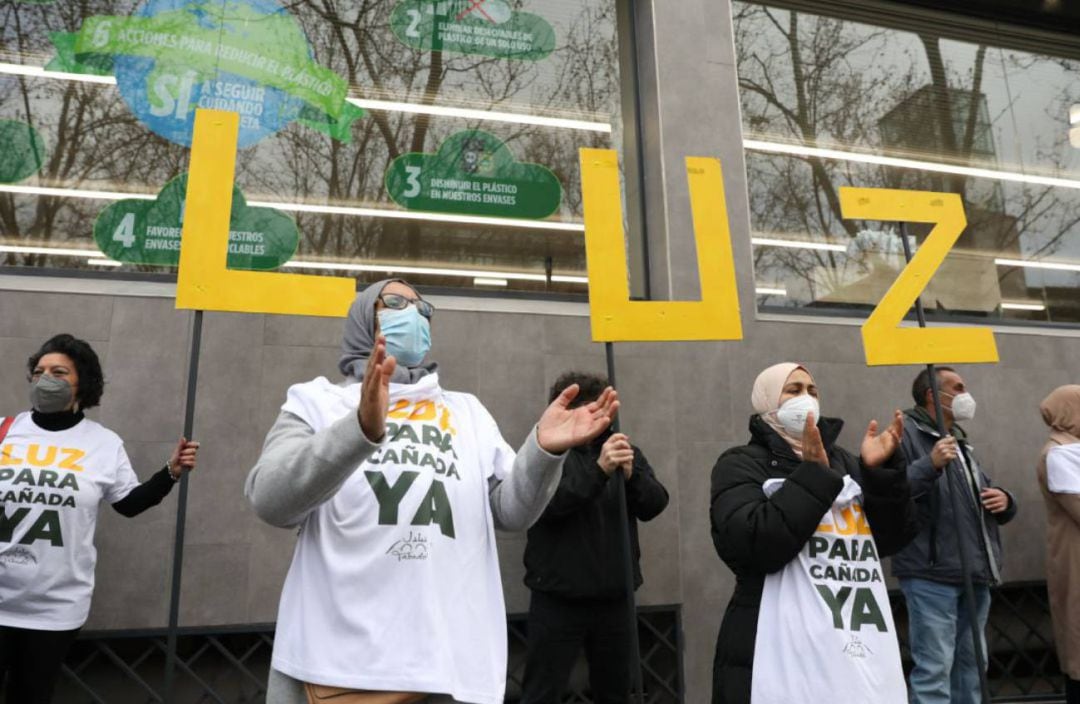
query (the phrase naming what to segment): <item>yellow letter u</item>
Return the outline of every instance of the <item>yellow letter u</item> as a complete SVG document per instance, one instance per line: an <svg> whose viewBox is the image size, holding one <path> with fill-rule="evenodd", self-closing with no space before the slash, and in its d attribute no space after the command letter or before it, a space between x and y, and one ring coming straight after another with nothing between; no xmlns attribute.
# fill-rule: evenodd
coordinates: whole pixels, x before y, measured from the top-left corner
<svg viewBox="0 0 1080 704"><path fill-rule="evenodd" d="M580 149L580 157L592 336L594 341L739 340L742 334L734 265L720 162L713 158L687 157L686 161L697 254L701 296L700 301L630 301L617 154L612 150Z"/></svg>

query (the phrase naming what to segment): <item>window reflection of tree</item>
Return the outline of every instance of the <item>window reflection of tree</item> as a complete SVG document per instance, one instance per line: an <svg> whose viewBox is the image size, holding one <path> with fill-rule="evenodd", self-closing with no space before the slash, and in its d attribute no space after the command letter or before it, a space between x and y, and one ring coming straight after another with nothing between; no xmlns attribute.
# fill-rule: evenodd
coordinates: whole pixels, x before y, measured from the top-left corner
<svg viewBox="0 0 1080 704"><path fill-rule="evenodd" d="M735 31L744 127L747 136L810 146L876 151L913 158L999 168L995 160L985 164L979 148L990 134L988 125L978 125L985 87L988 53L1004 63L1014 58L1035 63L1061 60L951 42L929 33L914 34L746 3L735 3ZM991 311L1002 298L1029 298L1023 271L993 266L993 256L1022 256L1036 256L1055 252L1080 223L1080 200L1064 189L866 165L807 156L781 156L751 152L746 155L754 231L791 238L850 242L863 226L886 229L893 226L841 220L837 188L848 185L951 191L962 196L970 224L947 265L963 274L963 252L968 252L968 273L977 267L993 280L998 292L972 308L971 296L960 307L968 312ZM846 305L866 308L894 277L898 264L869 251L853 256L833 251L760 247L754 252L758 282L787 284L790 305L827 305L831 296ZM935 136L933 149L909 150L897 144L883 144L881 120L887 113L923 93L916 130ZM1060 174L1064 169L1060 135L1047 135L1052 143L1037 150L1037 162ZM969 69L961 74L958 47L973 50ZM921 240L929 228L914 226L908 232ZM942 296L947 303L963 297L956 289ZM1008 74L1010 81L1024 80L1016 66ZM860 289L851 282L874 282Z"/></svg>
<svg viewBox="0 0 1080 704"><path fill-rule="evenodd" d="M557 20L557 50L547 59L536 62L413 50L396 41L388 24L394 0L298 0L285 4L308 36L315 60L349 82L353 95L367 98L561 116L618 123L618 84L613 3L609 0L551 3L526 8ZM434 151L442 140L459 129L486 128L508 144L519 159L549 165L564 185L564 203L557 219L581 218L577 153L579 147L611 147L614 136L601 133L372 110L354 125L350 145L296 124L238 154L237 183L249 199L392 208L382 177L392 159L408 151ZM0 118L27 119L43 133L48 143L48 160L37 181L41 185L154 192L187 167L187 150L162 140L139 123L120 99L114 87L70 81L0 77ZM324 257L543 271L545 258L552 257L556 272L584 270L583 240L578 233L425 223L366 217L296 213L301 235L300 253ZM131 14L137 3L101 1L41 5L0 0L1 60L42 66L52 55L48 32L76 32L87 15ZM92 200L0 193L0 223L5 241L49 243L90 239L94 218L107 203ZM72 266L72 260L10 253L0 260L6 264Z"/></svg>
<svg viewBox="0 0 1080 704"><path fill-rule="evenodd" d="M288 7L303 25L315 48L316 60L347 80L357 95L368 98L607 120L617 113L618 87L613 5L606 1L543 7L542 14L574 11L556 50L546 61L530 62L436 52L417 52L396 42L387 23L394 3L387 0L368 0L359 4L329 0L301 0ZM564 188L564 204L559 219L580 219L577 149L584 146L612 146L608 134L373 111L354 128L354 145L331 143L320 135L293 128L282 138L289 150L281 159L289 168L276 172L262 167L245 169L245 175L267 192L319 202L392 208L381 179L391 160L405 152L432 151L449 135L464 128L486 128L508 144L520 160L544 164L555 172ZM305 251L351 258L519 268L542 272L545 258L551 256L557 269L583 271L584 249L580 235L500 228L407 222L370 218L298 214Z"/></svg>
<svg viewBox="0 0 1080 704"><path fill-rule="evenodd" d="M159 187L179 171L186 160L184 150L161 139L141 126L116 96L114 89L87 83L8 76L0 78L0 117L30 122L46 139L46 160L37 177L37 184L67 188L141 190ZM102 2L32 4L6 0L0 3L0 61L43 65L53 54L47 33L54 31L76 32L84 16L130 11L126 3ZM0 194L0 231L5 241L23 244L54 245L74 239L85 241L91 236L93 220L106 203L84 199ZM10 254L0 255L0 264L37 266L73 264L70 259L51 258L38 254Z"/></svg>

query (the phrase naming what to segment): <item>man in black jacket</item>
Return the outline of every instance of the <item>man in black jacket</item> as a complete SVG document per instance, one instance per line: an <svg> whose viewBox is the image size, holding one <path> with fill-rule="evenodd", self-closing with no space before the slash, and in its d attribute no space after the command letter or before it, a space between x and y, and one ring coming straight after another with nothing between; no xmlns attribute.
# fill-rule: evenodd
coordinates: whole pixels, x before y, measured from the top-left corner
<svg viewBox="0 0 1080 704"><path fill-rule="evenodd" d="M622 531L630 530L635 589L641 585L637 520L650 521L666 507L669 495L638 448L632 446L627 436L609 430L587 445L570 449L564 462L561 482L543 515L529 531L524 560L526 568L525 584L532 590L528 623L529 637L522 704L554 704L560 701L579 651L584 646L590 673L592 701L598 704L624 704L629 700L631 659ZM574 406L590 403L608 386L608 380L596 375L572 372L562 375L551 389L552 399L574 383L581 387ZM627 525L621 524L615 473L622 472L626 480Z"/></svg>

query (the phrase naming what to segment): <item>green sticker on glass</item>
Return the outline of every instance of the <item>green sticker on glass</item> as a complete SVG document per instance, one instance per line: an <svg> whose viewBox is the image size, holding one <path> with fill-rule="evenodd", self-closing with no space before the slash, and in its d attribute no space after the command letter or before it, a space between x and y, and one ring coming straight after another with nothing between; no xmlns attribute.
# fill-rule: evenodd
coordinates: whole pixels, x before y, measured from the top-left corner
<svg viewBox="0 0 1080 704"><path fill-rule="evenodd" d="M365 113L347 100L349 83L315 61L313 50L298 20L275 0L143 0L130 16L98 15L85 17L77 32L54 32L49 35L57 54L45 67L50 71L115 76L120 97L149 129L175 143L190 147L196 107L225 110L240 113L239 148L245 148L282 130L295 120L345 143L351 141L351 124Z"/></svg>
<svg viewBox="0 0 1080 704"><path fill-rule="evenodd" d="M394 202L410 210L502 217L536 219L546 218L558 210L562 197L561 184L553 172L543 165L516 161L508 147L492 134L478 130L469 130L454 134L445 140L435 154L413 152L401 155L392 162L385 176L386 188Z"/></svg>
<svg viewBox="0 0 1080 704"><path fill-rule="evenodd" d="M187 175L182 175L169 181L154 200L128 199L113 203L100 213L94 225L94 239L101 251L113 259L129 263L168 266L176 266L179 261L183 209L186 195ZM297 249L299 238L297 226L292 219L274 209L248 206L241 192L234 186L227 261L228 268L251 270L272 270L289 261Z"/></svg>
<svg viewBox="0 0 1080 704"><path fill-rule="evenodd" d="M29 124L12 120L0 120L0 183L14 183L22 180L39 171L45 161L45 143L39 133Z"/></svg>
<svg viewBox="0 0 1080 704"><path fill-rule="evenodd" d="M514 10L506 0L404 0L395 6L390 19L391 29L401 42L413 48L425 51L444 51L467 54L535 61L546 58L555 49L555 33L551 24L538 15Z"/></svg>

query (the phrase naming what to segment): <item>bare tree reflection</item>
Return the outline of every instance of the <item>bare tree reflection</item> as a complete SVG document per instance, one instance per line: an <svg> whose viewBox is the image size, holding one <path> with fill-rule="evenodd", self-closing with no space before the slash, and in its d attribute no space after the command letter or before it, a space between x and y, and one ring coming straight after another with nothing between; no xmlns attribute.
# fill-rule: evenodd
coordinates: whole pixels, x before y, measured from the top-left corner
<svg viewBox="0 0 1080 704"><path fill-rule="evenodd" d="M986 102L987 61L989 46L963 45L925 31L917 35L747 3L736 3L735 26L744 127L750 136L775 142L873 152L941 162L999 168ZM786 283L793 303L866 305L874 303L900 267L896 256L876 251L863 227L896 232L891 226L842 220L837 189L847 185L947 191L961 195L970 223L949 263L954 274L996 278L995 291L983 281L982 302L953 286L951 291L939 291L939 304L972 312L993 310L1003 297L1027 297L1023 272L994 266L994 257L1052 253L1080 226L1080 201L1065 189L879 166L806 155L786 156L749 152L747 158L753 228L763 235L834 243L818 249L758 247L754 253L760 283ZM1064 166L1059 149L1039 152L1038 161L1059 172ZM912 226L911 233L921 240L929 228Z"/></svg>
<svg viewBox="0 0 1080 704"><path fill-rule="evenodd" d="M388 23L396 0L298 0L285 4L309 38L314 61L347 80L355 97L607 120L619 113L614 7L609 0L551 3L533 10L557 19L565 29L552 56L538 62L415 50L395 40ZM580 219L576 149L583 146L611 146L612 135L525 125L465 120L374 110L353 125L350 143L341 142L296 123L238 154L237 184L249 199L392 208L382 180L390 161L405 152L433 152L448 135L463 129L483 127L497 135L523 160L539 162L553 169L564 186L565 201L557 219ZM159 138L136 120L111 86L38 78L0 78L0 117L30 121L46 138L50 157L35 183L70 188L155 192L186 168L187 150ZM556 271L580 271L585 267L581 236L515 228L468 227L380 218L298 213L302 254L324 258L543 271L545 259L552 256ZM0 55L7 62L43 65L52 55L49 32L76 32L86 16L131 14L139 3L107 0L42 5L0 0ZM96 200L0 193L0 222L3 240L27 243L88 242L95 216L107 204ZM6 255L3 264L57 265L41 255Z"/></svg>

